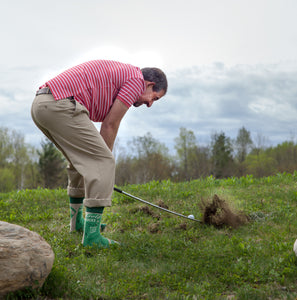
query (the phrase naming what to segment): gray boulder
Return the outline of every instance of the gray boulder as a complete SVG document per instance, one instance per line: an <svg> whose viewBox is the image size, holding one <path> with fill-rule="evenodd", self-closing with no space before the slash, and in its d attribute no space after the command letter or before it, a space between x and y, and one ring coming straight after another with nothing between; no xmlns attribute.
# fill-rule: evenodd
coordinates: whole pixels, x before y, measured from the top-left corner
<svg viewBox="0 0 297 300"><path fill-rule="evenodd" d="M41 287L49 274L52 268L54 260L54 254L52 249L48 243L38 234L20 226L0 221L0 297L10 292L16 291L26 287L33 287L31 288Z"/></svg>

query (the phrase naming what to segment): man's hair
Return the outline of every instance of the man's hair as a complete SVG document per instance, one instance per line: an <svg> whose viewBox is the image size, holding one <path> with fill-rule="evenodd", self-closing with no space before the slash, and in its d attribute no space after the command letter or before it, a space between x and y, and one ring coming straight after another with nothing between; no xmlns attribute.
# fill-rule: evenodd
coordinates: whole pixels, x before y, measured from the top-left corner
<svg viewBox="0 0 297 300"><path fill-rule="evenodd" d="M158 92L162 90L164 90L164 94L166 94L168 86L167 79L165 73L161 70L157 68L142 68L141 71L145 80L147 81L154 82L155 84L153 87L153 91Z"/></svg>

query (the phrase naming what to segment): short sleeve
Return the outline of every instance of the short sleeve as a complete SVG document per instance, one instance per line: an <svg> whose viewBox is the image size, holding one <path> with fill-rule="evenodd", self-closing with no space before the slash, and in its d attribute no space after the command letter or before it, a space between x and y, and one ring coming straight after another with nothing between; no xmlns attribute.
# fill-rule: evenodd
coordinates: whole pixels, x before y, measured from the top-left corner
<svg viewBox="0 0 297 300"><path fill-rule="evenodd" d="M139 99L140 95L144 92L145 88L145 82L143 79L139 78L131 78L125 82L120 89L116 97L118 99L124 103L127 107L129 107Z"/></svg>

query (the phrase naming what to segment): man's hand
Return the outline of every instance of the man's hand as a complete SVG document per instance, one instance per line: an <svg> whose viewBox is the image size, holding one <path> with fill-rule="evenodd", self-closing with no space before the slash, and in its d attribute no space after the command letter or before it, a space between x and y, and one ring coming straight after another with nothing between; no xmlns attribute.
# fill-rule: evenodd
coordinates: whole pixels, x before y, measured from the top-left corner
<svg viewBox="0 0 297 300"><path fill-rule="evenodd" d="M118 130L121 121L126 112L127 112L128 108L125 104L120 101L120 100L116 99L108 114L102 123L100 133L107 145L110 149L112 151L114 143Z"/></svg>

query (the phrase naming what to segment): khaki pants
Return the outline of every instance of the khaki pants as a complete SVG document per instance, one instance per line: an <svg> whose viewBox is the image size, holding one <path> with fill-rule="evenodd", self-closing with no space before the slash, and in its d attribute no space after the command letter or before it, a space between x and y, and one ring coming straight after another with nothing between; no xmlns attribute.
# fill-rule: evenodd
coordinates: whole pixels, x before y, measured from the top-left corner
<svg viewBox="0 0 297 300"><path fill-rule="evenodd" d="M86 108L75 100L63 99L56 101L51 94L42 94L35 97L33 102L31 111L32 119L38 127L58 148L64 155L69 163L67 168L68 176L68 186L67 191L69 196L74 197L85 197L84 201L84 205L88 207L102 207L111 206L111 196L113 191L115 172L115 161L113 155L100 134L92 122L89 118L89 114Z"/></svg>

